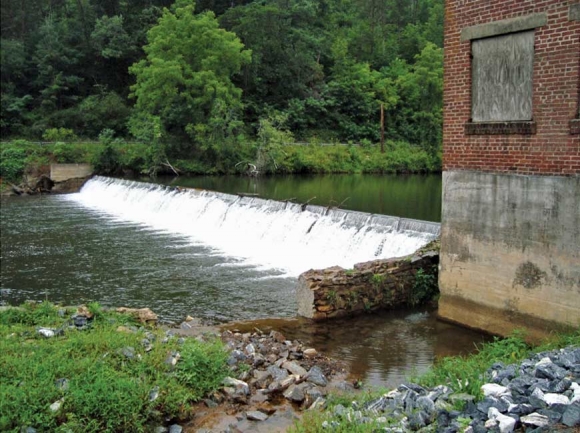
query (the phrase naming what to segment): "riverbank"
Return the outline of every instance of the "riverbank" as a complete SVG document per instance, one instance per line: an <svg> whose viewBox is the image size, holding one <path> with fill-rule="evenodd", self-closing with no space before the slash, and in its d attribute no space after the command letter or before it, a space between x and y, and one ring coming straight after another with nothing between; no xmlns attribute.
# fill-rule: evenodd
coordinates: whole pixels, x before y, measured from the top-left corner
<svg viewBox="0 0 580 433"><path fill-rule="evenodd" d="M33 432L64 430L76 432L129 431L179 432L195 431L202 426L223 422L239 424L240 428L260 422L264 425L290 425L299 409L323 404L326 393L335 386L348 387L340 364L321 355L313 348L303 346L299 341L288 341L280 332L262 332L242 333L205 326L189 317L177 328L156 325L157 316L148 309L127 309L105 310L97 304L75 308L63 308L44 302L0 309L0 334L2 345L0 356L0 430ZM207 413L212 411L223 413L219 420ZM228 418L223 414L239 416Z"/></svg>
<svg viewBox="0 0 580 433"><path fill-rule="evenodd" d="M296 340L289 340L278 331L243 330L243 326L211 327L189 318L177 327L155 326L156 315L149 310L105 310L97 304L68 310L45 302L0 310L0 335L2 339L0 389L0 428L9 431L19 431L24 427L30 432L69 428L73 431L202 431L209 432L284 431L289 427L294 432L365 432L387 427L393 431L485 431L489 428L501 431L542 426L540 430L578 426L580 363L580 332L555 338L535 348L529 347L519 335L485 344L475 356L443 358L426 374L389 392L354 389L361 383L349 380L343 364ZM501 430L505 424L514 428Z"/></svg>
<svg viewBox="0 0 580 433"><path fill-rule="evenodd" d="M441 171L441 155L431 155L422 148L403 142L387 142L385 152L381 153L379 145L347 145L339 144L323 145L315 143L305 144L288 144L281 146L272 163L262 167L259 172L255 172L256 148L254 143L246 143L228 153L227 158L218 159L201 151L185 156L160 154L159 145L120 142L106 143L93 142L87 143L39 143L20 140L0 143L0 176L3 180L2 187L6 188L8 182L20 183L24 175L36 178L49 174L49 163L88 163L94 166L97 173L130 176L167 174L196 175L246 174L250 175L328 173L428 173Z"/></svg>
<svg viewBox="0 0 580 433"><path fill-rule="evenodd" d="M323 412L308 412L291 431L292 433L335 432L381 432L402 433L411 431L432 432L535 432L577 432L580 424L580 329L573 334L556 336L533 348L524 343L523 335L517 335L483 345L477 354L466 357L445 358L436 363L428 373L387 392L371 392L365 395L350 395L332 398Z"/></svg>

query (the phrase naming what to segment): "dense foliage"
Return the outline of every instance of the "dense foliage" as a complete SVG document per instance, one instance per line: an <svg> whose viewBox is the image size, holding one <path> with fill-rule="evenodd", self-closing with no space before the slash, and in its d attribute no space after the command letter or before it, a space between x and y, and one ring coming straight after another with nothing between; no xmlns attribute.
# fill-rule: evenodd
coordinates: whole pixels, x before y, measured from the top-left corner
<svg viewBox="0 0 580 433"><path fill-rule="evenodd" d="M379 120L381 103L385 108L386 138L420 147L434 158L441 142L443 0L317 0L228 1L214 0L141 0L131 1L57 0L3 1L1 5L1 132L3 137L62 141L58 131L70 131L73 136L95 139L106 130L110 137L134 138L147 143L167 143L158 151L161 156L199 160L207 164L231 166L246 157L273 161L270 153L277 151L259 135L272 126L284 140L376 143L380 137ZM274 147L287 144L280 139Z"/></svg>

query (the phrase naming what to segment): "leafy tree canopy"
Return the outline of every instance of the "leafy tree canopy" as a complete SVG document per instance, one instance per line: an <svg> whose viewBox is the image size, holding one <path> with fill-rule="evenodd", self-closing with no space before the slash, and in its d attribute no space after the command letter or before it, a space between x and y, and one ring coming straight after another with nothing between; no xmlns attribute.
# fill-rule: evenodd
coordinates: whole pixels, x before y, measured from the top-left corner
<svg viewBox="0 0 580 433"><path fill-rule="evenodd" d="M208 11L196 14L194 1L179 1L172 10L165 9L157 25L151 28L147 35L148 42L144 49L146 57L132 66L129 71L136 76L136 83L131 87L132 95L136 100L136 110L160 117L165 129L177 133L186 133L195 138L196 125L206 125L217 114L216 110L226 109L235 111L241 108L242 91L233 84L231 77L240 71L242 66L249 63L251 59L251 52L245 49L238 37L233 33L220 28L213 12Z"/></svg>

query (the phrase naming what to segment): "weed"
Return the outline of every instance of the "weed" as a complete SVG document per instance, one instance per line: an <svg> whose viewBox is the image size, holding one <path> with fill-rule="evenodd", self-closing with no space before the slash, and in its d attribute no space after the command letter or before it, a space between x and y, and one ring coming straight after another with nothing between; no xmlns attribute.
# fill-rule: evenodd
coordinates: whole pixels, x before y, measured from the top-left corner
<svg viewBox="0 0 580 433"><path fill-rule="evenodd" d="M414 306L418 305L432 298L439 293L436 272L436 268L435 265L431 271L426 271L423 269L419 269L416 274L413 289L410 294L409 303Z"/></svg>
<svg viewBox="0 0 580 433"><path fill-rule="evenodd" d="M329 302L330 302L332 306L336 306L338 301L338 296L336 291L332 290L331 290L327 293L326 298Z"/></svg>
<svg viewBox="0 0 580 433"><path fill-rule="evenodd" d="M93 326L82 331L68 328L69 317L60 317L58 308L47 302L0 310L0 431L19 431L23 425L47 431L97 432L116 431L144 431L148 423L160 423L165 417L172 418L188 415L191 404L217 388L227 373L226 353L220 341L201 342L188 338L181 347L174 339L163 345L164 331L155 329L149 330L147 336L153 343L153 348L148 353L141 341L145 338L145 330L132 333L117 332L118 324L135 325L132 318L104 310L96 303L90 304L89 309L94 315ZM65 329L63 335L44 339L36 331L37 326ZM168 354L179 350L181 358L172 370L165 362ZM158 398L150 401L149 392L157 386L159 390ZM62 399L61 408L54 412L49 409L50 405ZM67 388L58 387L59 379L67 379ZM127 356L122 349L132 347L134 356Z"/></svg>

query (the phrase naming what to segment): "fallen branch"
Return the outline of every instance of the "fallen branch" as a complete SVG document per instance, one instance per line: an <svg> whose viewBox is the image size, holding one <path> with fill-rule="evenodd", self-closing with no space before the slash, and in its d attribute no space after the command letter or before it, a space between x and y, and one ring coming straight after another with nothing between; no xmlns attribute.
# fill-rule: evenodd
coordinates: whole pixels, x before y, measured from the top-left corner
<svg viewBox="0 0 580 433"><path fill-rule="evenodd" d="M302 211L305 211L306 207L312 200L316 199L316 196L314 196L312 197L304 203L301 206Z"/></svg>
<svg viewBox="0 0 580 433"><path fill-rule="evenodd" d="M173 167L169 162L167 158L164 164L163 162L160 164L167 166L172 169L176 176L179 176L179 174L178 170Z"/></svg>

